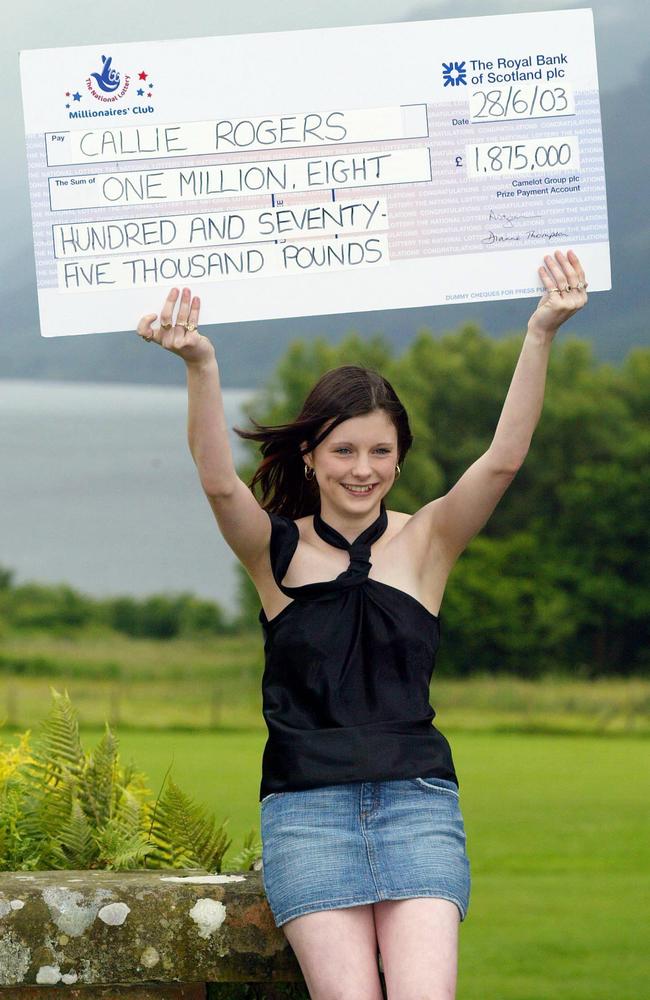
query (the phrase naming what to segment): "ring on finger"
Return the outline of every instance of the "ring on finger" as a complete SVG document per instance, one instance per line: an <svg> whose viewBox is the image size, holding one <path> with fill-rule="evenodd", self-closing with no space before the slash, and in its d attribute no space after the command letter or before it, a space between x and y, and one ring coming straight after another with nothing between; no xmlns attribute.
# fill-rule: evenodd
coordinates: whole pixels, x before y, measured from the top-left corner
<svg viewBox="0 0 650 1000"><path fill-rule="evenodd" d="M165 331L171 329L172 327L172 322L166 323L161 322L160 324L160 328Z"/></svg>
<svg viewBox="0 0 650 1000"><path fill-rule="evenodd" d="M186 322L181 324L185 328L187 332L194 332L198 329L197 328L194 323L190 322Z"/></svg>

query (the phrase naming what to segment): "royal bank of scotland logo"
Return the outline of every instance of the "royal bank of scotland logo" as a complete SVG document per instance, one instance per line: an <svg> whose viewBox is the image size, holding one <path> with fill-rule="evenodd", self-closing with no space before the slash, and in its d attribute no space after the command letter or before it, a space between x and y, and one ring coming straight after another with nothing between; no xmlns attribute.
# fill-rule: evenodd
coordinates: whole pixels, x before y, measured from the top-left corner
<svg viewBox="0 0 650 1000"><path fill-rule="evenodd" d="M449 63L442 63L442 71L443 83L445 87L452 86L467 85L465 61L459 62L454 61Z"/></svg>

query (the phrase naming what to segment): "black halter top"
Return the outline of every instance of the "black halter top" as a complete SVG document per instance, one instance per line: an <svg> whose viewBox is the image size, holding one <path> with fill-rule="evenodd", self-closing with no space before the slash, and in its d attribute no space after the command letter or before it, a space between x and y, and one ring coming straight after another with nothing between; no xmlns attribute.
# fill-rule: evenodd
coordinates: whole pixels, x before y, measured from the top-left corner
<svg viewBox="0 0 650 1000"><path fill-rule="evenodd" d="M429 703L429 689L440 637L439 619L411 595L393 586L369 578L371 546L387 530L388 518L383 499L377 519L350 543L316 513L313 520L314 531L327 543L350 553L349 567L333 579L292 587L282 583L299 541L299 529L292 519L271 513L270 561L275 583L293 601L269 621L262 608L259 615L264 634L265 665L262 682L263 713L269 732L262 759L261 800L269 794L347 782L440 776L458 782L448 741L432 723L436 713Z"/></svg>
<svg viewBox="0 0 650 1000"><path fill-rule="evenodd" d="M350 555L350 563L348 569L336 579L348 576L355 580L367 577L371 566L370 557L371 545L386 531L388 520L385 505L382 499L380 513L376 520L369 526L351 543L342 535L322 519L320 510L315 513L313 520L313 526L315 531L325 542L338 548L347 549Z"/></svg>

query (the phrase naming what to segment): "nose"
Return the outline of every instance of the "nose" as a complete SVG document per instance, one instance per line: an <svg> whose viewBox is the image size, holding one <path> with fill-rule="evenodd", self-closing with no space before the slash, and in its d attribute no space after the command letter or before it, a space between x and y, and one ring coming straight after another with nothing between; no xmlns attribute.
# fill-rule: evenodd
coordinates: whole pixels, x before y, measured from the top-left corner
<svg viewBox="0 0 650 1000"><path fill-rule="evenodd" d="M366 480L372 477L372 469L370 461L367 456L360 455L357 460L354 467L353 472L354 477L360 480Z"/></svg>

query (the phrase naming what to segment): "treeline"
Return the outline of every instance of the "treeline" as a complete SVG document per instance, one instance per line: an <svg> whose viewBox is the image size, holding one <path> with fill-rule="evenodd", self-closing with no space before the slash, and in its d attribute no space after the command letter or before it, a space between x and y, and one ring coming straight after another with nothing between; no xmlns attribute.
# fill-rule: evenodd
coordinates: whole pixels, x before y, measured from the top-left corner
<svg viewBox="0 0 650 1000"><path fill-rule="evenodd" d="M589 343L559 332L552 350L543 413L524 464L485 528L470 544L452 571L441 608L442 641L436 672L460 677L489 672L535 678L550 672L585 677L650 673L650 590L648 502L650 498L650 349L634 349L620 367L595 362ZM314 382L324 371L343 363L358 363L376 368L391 381L408 410L415 441L388 500L388 507L412 513L425 503L445 493L490 444L522 343L522 333L495 342L472 324L437 339L423 330L398 358L382 336L366 340L353 334L334 347L323 340L293 342L265 388L249 404L248 411L265 425L294 419ZM10 570L0 570L0 631L39 630L65 634L98 626L131 636L163 639L230 634L259 627L259 599L247 573L239 566L239 613L229 617L218 604L187 594L93 599L67 586L15 585ZM251 457L238 472L248 483L259 458L256 444L245 442Z"/></svg>
<svg viewBox="0 0 650 1000"><path fill-rule="evenodd" d="M442 641L437 671L464 677L475 672L505 672L533 678L550 671L585 676L647 673L650 668L649 490L650 472L650 349L634 349L619 368L594 361L589 343L559 331L553 346L543 412L524 465L483 531L472 541L451 572L441 610ZM323 340L293 342L266 388L249 404L249 412L265 425L294 419L310 387L324 371L339 364L356 363L375 367L391 381L408 410L415 442L387 502L390 508L413 513L423 504L445 493L490 444L523 340L523 333L495 341L471 324L438 339L423 330L398 358L382 336L367 341L353 334L335 347ZM260 603L247 575L240 569L242 619L255 625ZM247 483L258 461L255 444L246 442L252 458L239 473Z"/></svg>
<svg viewBox="0 0 650 1000"><path fill-rule="evenodd" d="M218 604L186 593L175 595L159 594L140 599L128 596L123 596L101 599L85 595L66 585L46 585L34 583L14 585L12 570L0 568L0 635L9 629L20 631L46 630L53 635L65 635L95 627L106 628L133 637L163 639L229 634L238 630L237 620L227 616Z"/></svg>

